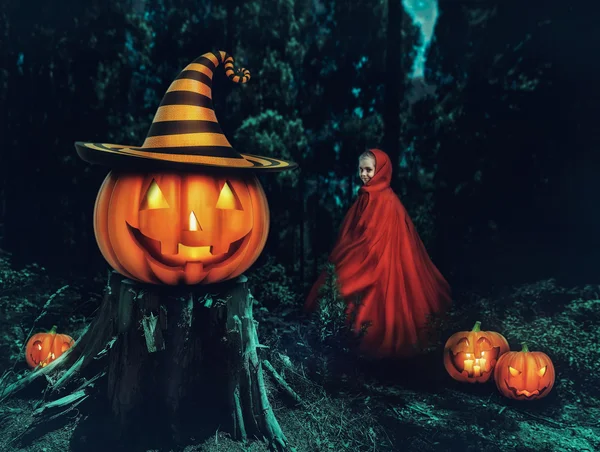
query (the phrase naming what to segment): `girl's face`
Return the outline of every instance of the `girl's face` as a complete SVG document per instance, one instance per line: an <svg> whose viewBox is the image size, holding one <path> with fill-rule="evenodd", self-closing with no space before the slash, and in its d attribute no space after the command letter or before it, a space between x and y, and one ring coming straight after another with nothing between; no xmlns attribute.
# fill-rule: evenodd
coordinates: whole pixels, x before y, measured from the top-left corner
<svg viewBox="0 0 600 452"><path fill-rule="evenodd" d="M364 157L359 160L359 175L364 184L366 184L371 180L375 173L375 160L371 157Z"/></svg>

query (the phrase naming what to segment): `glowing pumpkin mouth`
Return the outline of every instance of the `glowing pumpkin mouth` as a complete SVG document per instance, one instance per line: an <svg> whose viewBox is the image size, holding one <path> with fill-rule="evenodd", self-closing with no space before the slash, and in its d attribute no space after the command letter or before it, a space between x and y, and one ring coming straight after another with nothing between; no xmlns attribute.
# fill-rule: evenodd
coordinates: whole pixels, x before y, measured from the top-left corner
<svg viewBox="0 0 600 452"><path fill-rule="evenodd" d="M178 267L188 262L196 262L204 264L205 269L207 264L214 265L219 263L227 259L237 252L247 235L229 244L229 248L222 253L214 253L214 246L188 246L178 242L177 253L173 254L166 254L162 252L162 242L144 235L138 228L132 226L126 222L130 233L138 245L143 249L155 260L161 263L176 267Z"/></svg>
<svg viewBox="0 0 600 452"><path fill-rule="evenodd" d="M532 392L530 392L526 390L520 390L516 388L509 385L507 380L505 379L505 383L507 388L513 392L516 396L524 396L528 398L541 395L548 387L549 386L545 386L540 390L537 389Z"/></svg>
<svg viewBox="0 0 600 452"><path fill-rule="evenodd" d="M35 357L34 357L32 353L29 354L31 355L29 355L33 363L37 366L40 362L42 360L40 360ZM42 364L43 367L46 364Z"/></svg>
<svg viewBox="0 0 600 452"><path fill-rule="evenodd" d="M489 373L494 371L495 366L499 352L500 348L498 347L494 347L489 350L485 350L486 356L487 361L488 360L489 364L481 368L479 376ZM460 372L464 374L466 372L466 376L470 377L474 377L473 372L468 370L464 369L464 363L459 366L460 360L457 360L457 356L463 352L454 353L451 349L448 352L452 363L455 369ZM461 372L461 368L463 369Z"/></svg>
<svg viewBox="0 0 600 452"><path fill-rule="evenodd" d="M29 355L32 361L36 366L39 365L42 367L44 367L54 360L56 359L56 357L54 353L50 352L47 357L44 361L33 356L33 353L30 353ZM39 348L41 350L41 346L38 346Z"/></svg>

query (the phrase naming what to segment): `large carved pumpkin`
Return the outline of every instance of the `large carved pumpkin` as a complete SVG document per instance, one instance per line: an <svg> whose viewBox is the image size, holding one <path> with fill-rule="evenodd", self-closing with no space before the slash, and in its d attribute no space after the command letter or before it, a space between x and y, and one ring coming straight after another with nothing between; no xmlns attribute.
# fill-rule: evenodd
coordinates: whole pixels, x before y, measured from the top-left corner
<svg viewBox="0 0 600 452"><path fill-rule="evenodd" d="M94 211L94 230L99 247L104 257L113 268L125 276L142 282L173 285L180 284L214 283L236 277L249 268L262 252L269 231L269 210L265 194L255 175L229 172L173 172L139 173L111 171L100 188Z"/></svg>
<svg viewBox="0 0 600 452"><path fill-rule="evenodd" d="M554 385L555 377L555 370L552 362L548 355L542 352L530 352L526 343L522 343L522 350L506 353L498 360L494 374L495 383L500 392L505 396L512 399L521 400L531 400L543 398L548 394Z"/></svg>
<svg viewBox="0 0 600 452"><path fill-rule="evenodd" d="M488 381L493 374L493 371L499 357L510 350L507 340L499 333L491 331L480 331L481 322L477 321L471 331L464 331L453 334L445 344L444 355L444 366L451 377L458 381L473 383L483 383Z"/></svg>
<svg viewBox="0 0 600 452"><path fill-rule="evenodd" d="M25 352L27 364L32 368L39 366L44 367L56 359L69 349L73 345L74 341L71 336L64 334L57 334L57 327L53 326L51 330L47 332L42 332L34 334L28 341L25 348Z"/></svg>

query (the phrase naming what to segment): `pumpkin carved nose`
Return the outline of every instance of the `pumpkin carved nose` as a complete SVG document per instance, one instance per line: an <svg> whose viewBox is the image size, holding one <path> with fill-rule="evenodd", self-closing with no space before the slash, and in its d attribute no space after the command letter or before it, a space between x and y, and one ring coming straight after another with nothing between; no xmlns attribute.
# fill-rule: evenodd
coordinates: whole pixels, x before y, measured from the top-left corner
<svg viewBox="0 0 600 452"><path fill-rule="evenodd" d="M190 211L189 217L189 221L188 230L191 231L201 231L202 229L198 220L194 212Z"/></svg>

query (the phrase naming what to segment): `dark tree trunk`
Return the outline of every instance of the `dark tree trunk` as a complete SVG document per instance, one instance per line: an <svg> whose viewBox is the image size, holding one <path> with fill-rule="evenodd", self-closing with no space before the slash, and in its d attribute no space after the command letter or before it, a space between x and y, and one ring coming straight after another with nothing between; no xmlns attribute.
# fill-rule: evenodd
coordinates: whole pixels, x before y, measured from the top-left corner
<svg viewBox="0 0 600 452"><path fill-rule="evenodd" d="M6 188L5 199L7 215L5 219L5 241L8 251L13 253L12 262L15 266L25 265L27 259L31 260L38 259L39 255L35 249L36 238L39 234L32 231L35 227L34 222L25 220L34 212L40 212L37 202L37 195L34 196L28 185L32 180L40 180L34 176L37 160L32 156L36 134L25 131L33 126L30 115L22 115L21 120L17 122L14 116L7 121L9 133L4 135L7 147L2 149ZM32 104L31 91L23 88L27 86L35 86L27 66L23 66L23 75L11 75L8 81L10 88L7 92L7 98L6 105L18 105L19 103ZM18 100L19 92L24 94L22 99ZM8 141L11 134L14 138L12 142Z"/></svg>
<svg viewBox="0 0 600 452"><path fill-rule="evenodd" d="M322 177L319 175L316 182L316 190L308 201L307 206L310 211L309 215L310 221L309 233L311 238L312 260L312 273L308 290L310 290L312 284L318 276L319 264L319 258L322 251L323 245L322 237L319 233L318 227L320 224L319 218L325 214L318 202L323 196L322 192L323 188ZM304 295L306 296L309 294L305 291Z"/></svg>
<svg viewBox="0 0 600 452"><path fill-rule="evenodd" d="M347 181L348 187L348 194L347 192L348 200L348 205L346 211L351 206L354 200L353 189L353 181L356 176L355 172L351 172L347 177L348 177Z"/></svg>
<svg viewBox="0 0 600 452"><path fill-rule="evenodd" d="M400 128L400 103L404 82L404 75L401 69L401 59L402 55L401 48L401 40L403 13L401 0L387 0L388 9L387 26L385 92L384 111L384 128L383 149L389 156L393 165L393 168L397 168L400 152L399 148Z"/></svg>
<svg viewBox="0 0 600 452"><path fill-rule="evenodd" d="M70 350L51 364L32 373L0 394L0 400L19 390L42 373L51 379L53 392L63 388L69 383L75 383L76 391L47 405L54 407L79 403L86 398L92 382L106 376L104 390L119 434L117 440L122 443L133 437L148 436L158 431L176 440L214 433L221 425L228 425L233 438L244 441L252 437L265 438L278 450L285 450L288 444L269 402L263 374L263 363L281 387L299 402L297 396L266 361L259 359L257 325L252 312L253 298L249 292L245 275L220 284L184 288L146 285L126 279L112 271L102 304L95 319Z"/></svg>
<svg viewBox="0 0 600 452"><path fill-rule="evenodd" d="M299 201L299 210L298 214L299 218L300 240L300 287L304 288L305 280L305 262L306 258L305 241L305 222L306 202L304 173L301 168L299 171L298 191Z"/></svg>

